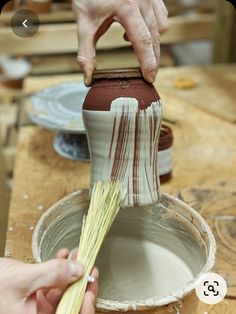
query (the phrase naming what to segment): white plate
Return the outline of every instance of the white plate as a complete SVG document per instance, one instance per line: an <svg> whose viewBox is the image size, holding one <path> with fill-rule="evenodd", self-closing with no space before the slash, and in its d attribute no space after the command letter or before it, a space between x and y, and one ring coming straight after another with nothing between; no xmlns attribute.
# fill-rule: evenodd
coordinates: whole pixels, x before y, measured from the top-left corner
<svg viewBox="0 0 236 314"><path fill-rule="evenodd" d="M83 83L67 82L43 90L31 97L31 105L29 109L29 116L32 121L36 124L44 128L57 131L61 131L67 133L85 133L85 130L82 117L82 109L83 103L89 89L90 88L85 87Z"/></svg>

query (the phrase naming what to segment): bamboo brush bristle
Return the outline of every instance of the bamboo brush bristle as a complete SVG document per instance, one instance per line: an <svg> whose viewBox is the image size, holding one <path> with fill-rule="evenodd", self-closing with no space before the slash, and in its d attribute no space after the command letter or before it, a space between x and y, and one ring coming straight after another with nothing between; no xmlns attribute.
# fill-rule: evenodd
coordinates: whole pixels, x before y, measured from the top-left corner
<svg viewBox="0 0 236 314"><path fill-rule="evenodd" d="M111 226L122 203L121 188L120 183L116 182L108 182L106 183L99 181L94 185L87 217L84 217L78 252L77 259L83 263L85 268L84 276L78 281L67 288L57 308L56 314L78 314L80 310L88 281L87 279L91 272L95 262L98 253L105 237Z"/></svg>

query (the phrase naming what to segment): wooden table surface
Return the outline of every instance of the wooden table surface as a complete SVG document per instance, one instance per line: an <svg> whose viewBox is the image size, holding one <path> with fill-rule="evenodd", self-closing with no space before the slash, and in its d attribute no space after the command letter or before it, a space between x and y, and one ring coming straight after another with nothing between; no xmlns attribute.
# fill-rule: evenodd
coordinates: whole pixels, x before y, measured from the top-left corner
<svg viewBox="0 0 236 314"><path fill-rule="evenodd" d="M191 90L176 90L174 84L169 84L171 70L173 78L184 77L187 68L178 68L165 70L160 70L157 88L163 100L165 116L171 123L174 134L174 168L172 180L161 187L162 191L178 195L197 208L207 220L213 229L220 248L217 258L217 271L225 276L229 287L229 298L214 306L207 306L200 303L198 314L229 314L234 313L236 294L236 252L232 245L236 240L235 198L236 176L236 124L233 123L234 119L229 119L228 115L222 116L219 107L229 108L232 115L236 114L236 104L234 109L231 102L234 98L235 92L232 88L233 71L236 67L221 66L208 68L207 75L208 79L211 83L207 93L206 74L203 68L188 68L188 77L193 73L194 78L199 83ZM14 173L14 182L11 202L5 255L11 257L26 261L32 261L31 246L31 239L33 230L39 218L46 209L58 200L69 193L82 188L88 187L90 164L86 162L71 161L64 159L56 154L52 147L53 133L35 126L21 127L18 143L17 155ZM61 81L76 80L81 80L81 76L72 76L66 77L40 78L29 78L26 83L26 92L32 92ZM227 87L227 79L220 85L216 82L215 88L222 99L217 105L217 112L213 112L212 105L212 93L214 92L215 76L224 72L229 74L230 79ZM223 220L230 218L230 224L224 223L213 226L211 222L219 218ZM196 96L201 101L202 93L204 93L204 109L197 104Z"/></svg>

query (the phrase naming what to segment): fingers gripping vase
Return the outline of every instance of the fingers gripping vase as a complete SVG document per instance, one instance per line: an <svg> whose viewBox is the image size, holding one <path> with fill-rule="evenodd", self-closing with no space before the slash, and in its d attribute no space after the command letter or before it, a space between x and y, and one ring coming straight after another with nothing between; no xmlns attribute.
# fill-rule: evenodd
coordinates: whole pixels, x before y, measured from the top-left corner
<svg viewBox="0 0 236 314"><path fill-rule="evenodd" d="M142 77L140 70L132 70L134 69L111 72L95 72L93 84L84 102L83 109L83 118L88 137L90 153L92 163L91 178L91 188L98 179L107 180L119 180L123 182L126 193L126 198L123 205L129 207L140 206L155 203L159 200L159 178L157 166L158 148L158 143L161 121L161 111L162 113L160 98L153 85L146 82Z"/></svg>

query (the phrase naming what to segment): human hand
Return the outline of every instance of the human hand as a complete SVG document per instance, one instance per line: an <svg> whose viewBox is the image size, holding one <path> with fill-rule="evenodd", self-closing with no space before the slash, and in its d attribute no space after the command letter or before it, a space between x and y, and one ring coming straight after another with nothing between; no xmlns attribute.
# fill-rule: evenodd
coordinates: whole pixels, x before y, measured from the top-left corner
<svg viewBox="0 0 236 314"><path fill-rule="evenodd" d="M96 302L98 295L98 281L99 273L97 268L95 267L94 267L91 273L91 276L94 277L95 281L93 282L88 283L84 297L80 312L80 314L94 314L96 313L95 308L96 310ZM74 259L76 259L78 251L76 249L70 252L69 258Z"/></svg>
<svg viewBox="0 0 236 314"><path fill-rule="evenodd" d="M54 314L58 304L66 287L73 282L77 280L82 276L84 269L82 263L72 260L65 259L68 257L68 250L64 249L58 252L57 258L44 263L34 264L26 264L22 262L11 259L4 258L0 258L0 270L1 268L0 279L1 284L0 287L0 314ZM81 310L81 314L95 314L95 302L97 295L97 281L94 282L96 283L88 285L88 289L85 295L84 302ZM97 278L99 273L94 269L92 275Z"/></svg>
<svg viewBox="0 0 236 314"><path fill-rule="evenodd" d="M152 82L155 80L160 58L160 34L169 27L167 18L168 13L162 0L77 0L73 0L75 13L78 26L78 37L79 43L78 60L84 72L86 85L90 85L92 81L92 75L96 67L96 55L95 48L98 40L108 29L115 19L124 27L126 33L124 37L132 43L136 54L138 58L143 75L147 81Z"/></svg>

